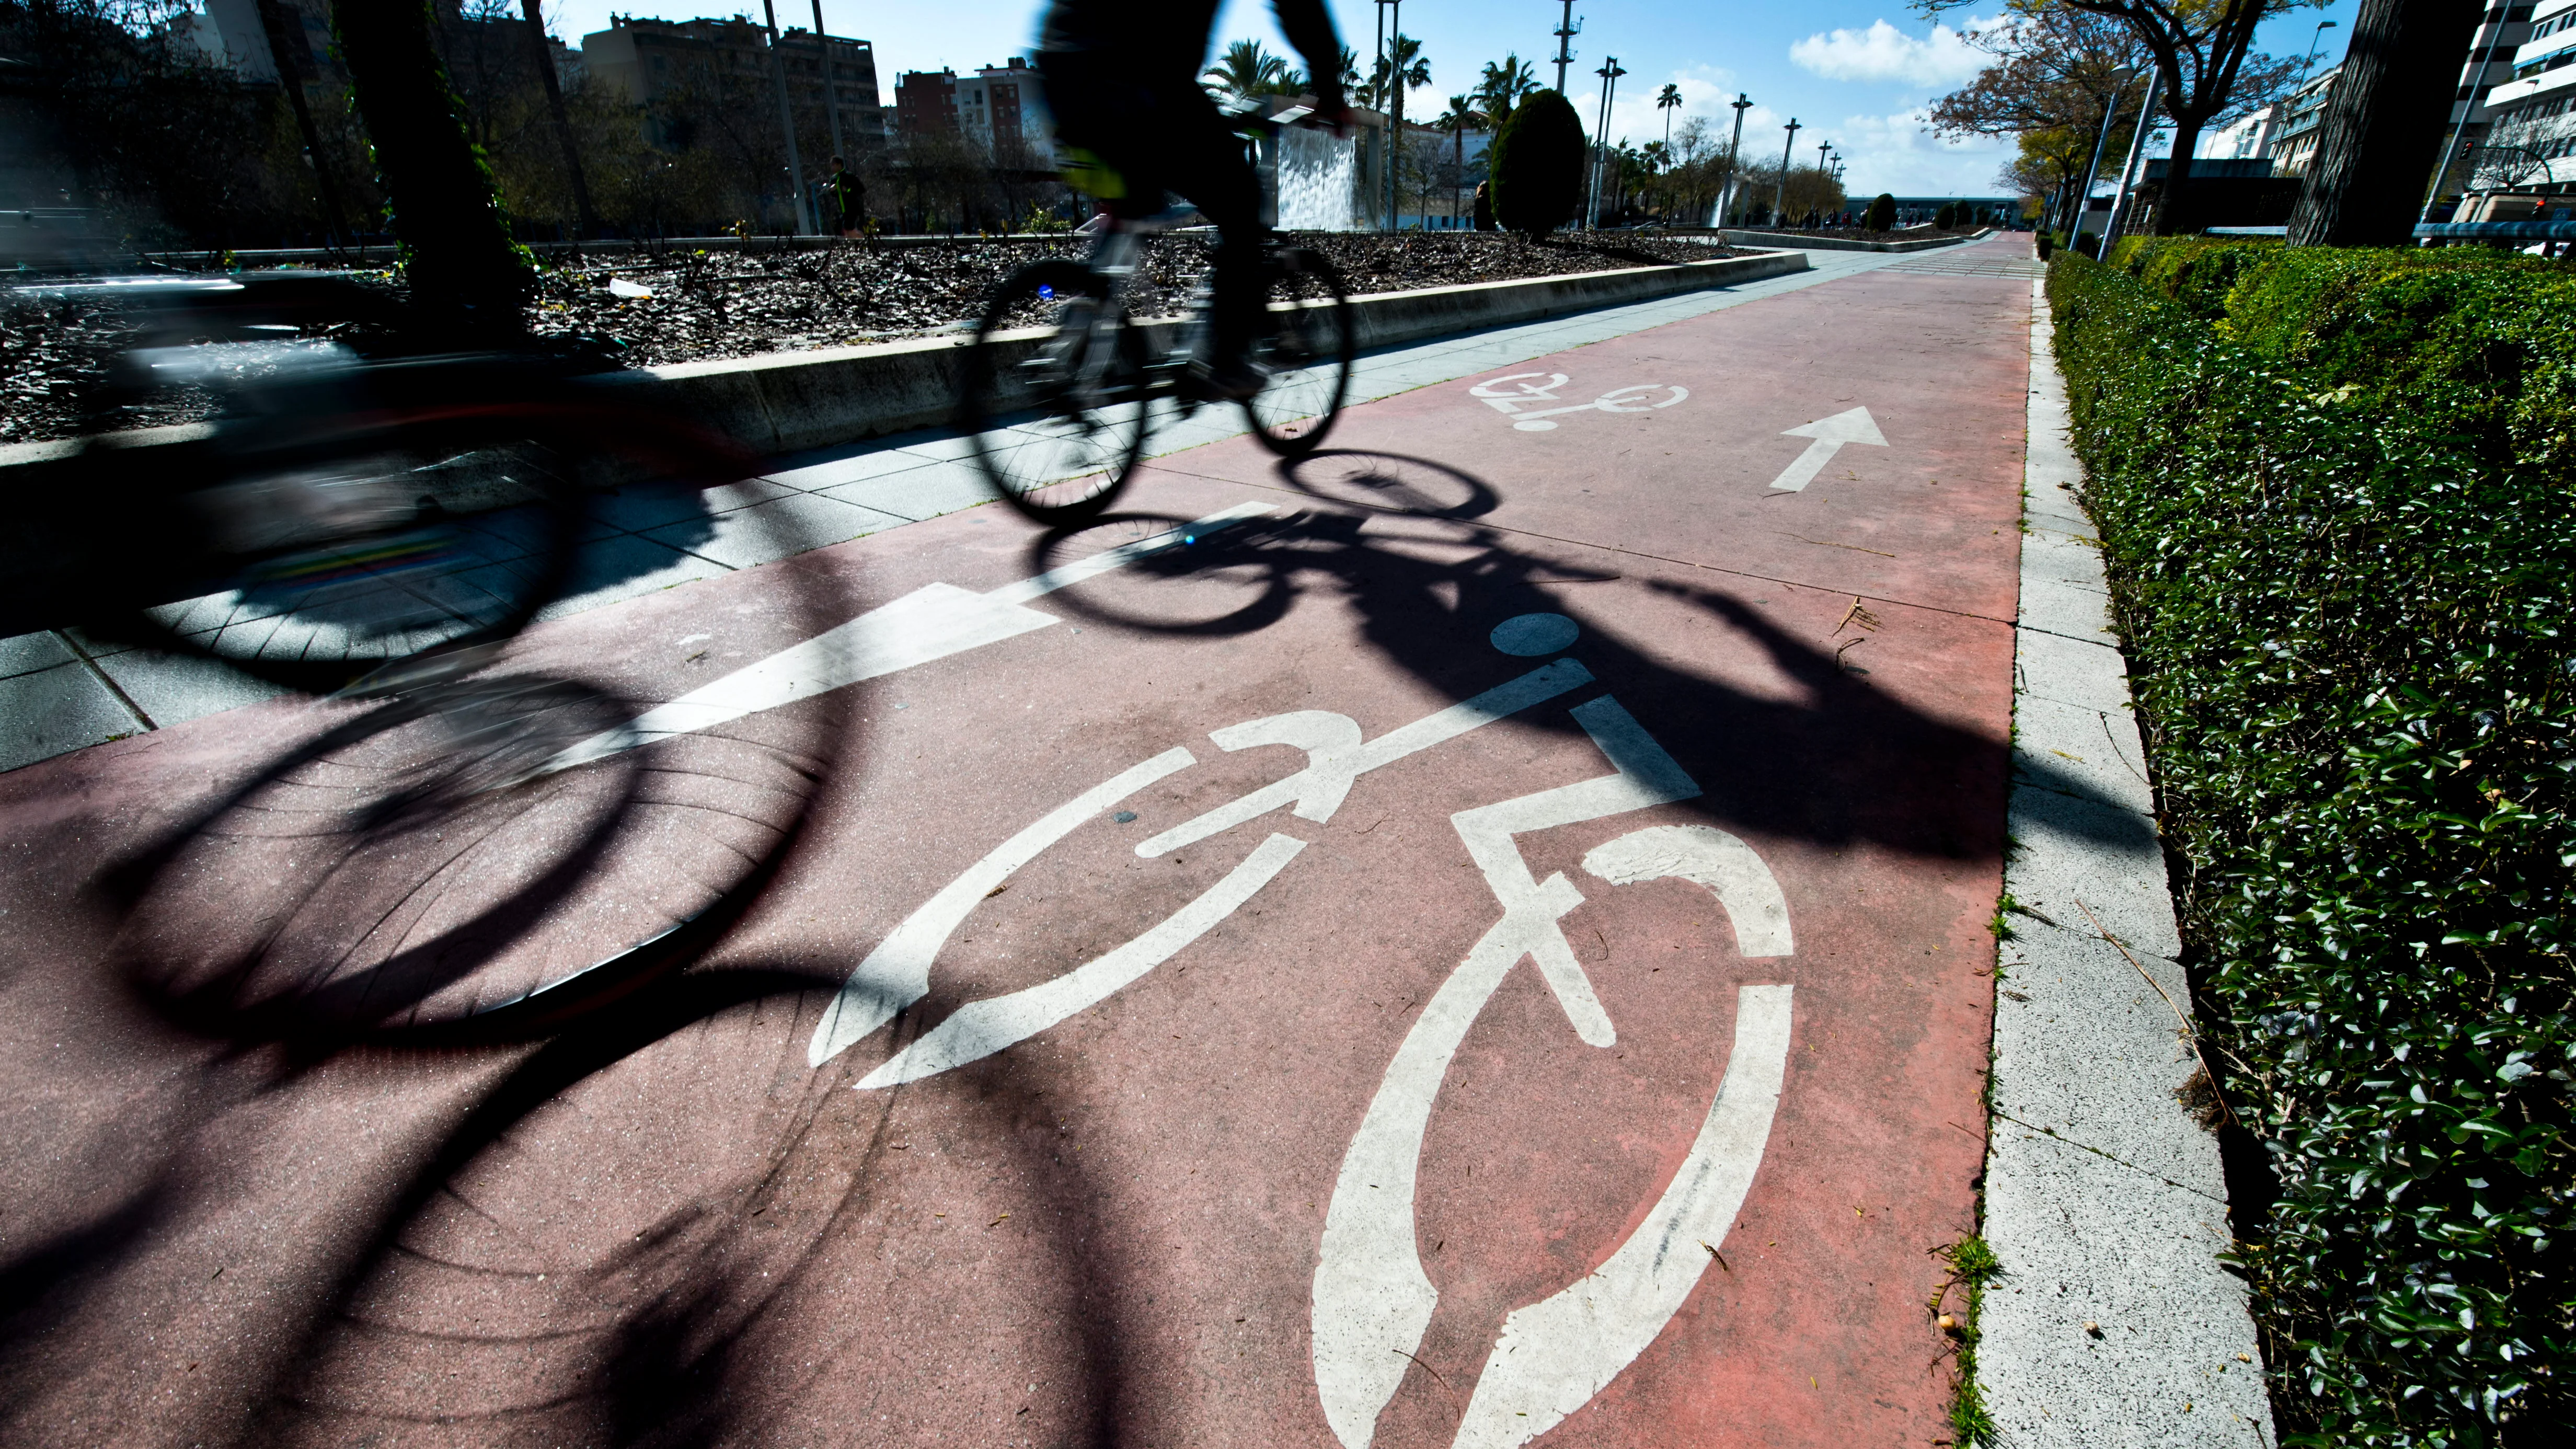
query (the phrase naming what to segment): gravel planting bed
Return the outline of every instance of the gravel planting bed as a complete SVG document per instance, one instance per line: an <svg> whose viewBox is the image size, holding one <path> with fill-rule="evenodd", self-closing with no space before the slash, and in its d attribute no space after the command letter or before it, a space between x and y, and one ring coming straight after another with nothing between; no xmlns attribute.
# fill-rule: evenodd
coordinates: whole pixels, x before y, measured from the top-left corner
<svg viewBox="0 0 2576 1449"><path fill-rule="evenodd" d="M870 247L855 243L770 252L710 252L551 268L542 273L527 313L536 334L614 339L627 365L646 366L896 340L971 327L988 290L1013 268L1042 257L1079 255L1085 242L961 240L936 244ZM1676 238L1561 236L1541 242L1495 233L1387 236L1325 233L1300 236L1343 271L1353 295L1704 260L1733 254L1721 244ZM0 309L0 444L75 436L110 360L129 342L133 328L115 312L88 304L22 302ZM1140 315L1179 310L1206 266L1212 239L1186 233L1158 241L1131 303ZM211 396L177 395L90 422L93 427L128 428L194 420L212 411ZM400 289L390 274L358 274L372 284Z"/></svg>

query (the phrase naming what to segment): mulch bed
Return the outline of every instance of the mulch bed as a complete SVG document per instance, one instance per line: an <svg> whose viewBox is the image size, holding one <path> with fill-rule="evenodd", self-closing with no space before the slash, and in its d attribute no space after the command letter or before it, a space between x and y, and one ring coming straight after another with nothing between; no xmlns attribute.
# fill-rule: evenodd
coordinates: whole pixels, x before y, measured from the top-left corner
<svg viewBox="0 0 2576 1449"><path fill-rule="evenodd" d="M853 242L803 250L706 252L552 268L541 274L527 317L537 335L614 338L629 366L648 366L896 340L971 327L987 292L1014 268L1042 257L1079 255L1085 241L1020 242L962 239L942 244L870 247ZM1707 242L1633 235L1553 237L1539 243L1502 233L1400 235L1308 234L1298 240L1324 253L1345 276L1352 294L1533 278L1722 257L1730 250ZM89 396L132 331L114 311L87 304L0 306L0 444L68 437L82 431ZM1211 242L1196 235L1175 235L1157 242L1130 299L1138 315L1178 311L1206 267ZM86 425L129 428L195 420L214 411L211 395L177 394Z"/></svg>

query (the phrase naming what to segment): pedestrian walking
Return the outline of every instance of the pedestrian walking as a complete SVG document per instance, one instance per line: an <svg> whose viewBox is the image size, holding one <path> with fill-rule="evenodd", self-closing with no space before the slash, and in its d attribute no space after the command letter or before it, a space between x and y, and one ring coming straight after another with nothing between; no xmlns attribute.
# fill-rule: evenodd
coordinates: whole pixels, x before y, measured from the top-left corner
<svg viewBox="0 0 2576 1449"><path fill-rule="evenodd" d="M864 235L868 220L865 189L857 174L846 167L843 157L835 155L830 158L832 173L824 183L825 197L824 213L836 233L845 238L857 239Z"/></svg>

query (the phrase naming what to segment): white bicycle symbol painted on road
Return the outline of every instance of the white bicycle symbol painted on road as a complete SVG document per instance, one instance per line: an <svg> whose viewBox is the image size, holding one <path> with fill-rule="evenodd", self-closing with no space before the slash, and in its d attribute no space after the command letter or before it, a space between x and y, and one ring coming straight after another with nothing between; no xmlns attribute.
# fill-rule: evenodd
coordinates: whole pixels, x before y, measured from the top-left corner
<svg viewBox="0 0 2576 1449"><path fill-rule="evenodd" d="M1512 967L1529 958L1586 1045L1611 1047L1617 1033L1559 924L1585 898L1562 873L1534 880L1514 837L1698 797L1699 787L1613 696L1602 694L1570 709L1615 772L1455 813L1450 820L1502 911L1434 995L1401 1043L1343 1158L1320 1243L1310 1309L1314 1378L1328 1421L1345 1449L1364 1449L1420 1346L1439 1297L1422 1264L1416 1234L1417 1173L1432 1108L1455 1052ZM1637 1229L1589 1276L1506 1315L1452 1444L1462 1449L1509 1449L1535 1438L1590 1401L1652 1343L1686 1300L1734 1221L1763 1156L1786 1069L1794 988L1781 984L1739 987L1734 1039L1720 1084L1685 1161ZM1329 822L1361 776L1593 683L1580 661L1566 657L1366 742L1349 716L1303 710L1221 728L1209 736L1224 751L1285 744L1305 752L1304 768L1140 843L1138 854L1155 857L1285 808L1299 820ZM1249 901L1311 843L1274 829L1218 883L1136 938L1040 985L966 1004L861 1079L860 1091L920 1080L1007 1049L1135 982ZM818 1067L926 996L936 956L977 904L1045 849L1133 793L1197 762L1178 747L1105 781L1010 838L919 907L858 966L823 1016L808 1051ZM1643 826L1586 853L1584 871L1615 886L1672 878L1704 886L1727 911L1742 956L1781 959L1794 953L1786 900L1770 869L1743 840L1708 826ZM1492 636L1503 652L1528 656L1561 652L1577 637L1573 620L1542 613L1506 621Z"/></svg>
<svg viewBox="0 0 2576 1449"><path fill-rule="evenodd" d="M1528 373L1497 378L1470 388L1468 393L1515 420L1512 427L1522 431L1545 431L1557 428L1555 416L1580 412L1639 413L1673 406L1689 398L1688 390L1680 385L1640 384L1615 389L1587 403L1563 404L1556 393L1571 380L1563 373ZM1539 403L1558 404L1540 409Z"/></svg>

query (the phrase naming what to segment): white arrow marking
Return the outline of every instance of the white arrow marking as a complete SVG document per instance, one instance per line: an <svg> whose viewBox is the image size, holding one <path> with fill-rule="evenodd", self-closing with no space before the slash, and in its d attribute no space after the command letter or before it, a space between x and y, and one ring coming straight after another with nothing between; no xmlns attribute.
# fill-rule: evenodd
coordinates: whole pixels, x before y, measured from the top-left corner
<svg viewBox="0 0 2576 1449"><path fill-rule="evenodd" d="M1246 519L1274 512L1269 504L1245 503L1155 536L1127 544L982 594L943 583L932 584L654 708L626 724L567 748L544 767L544 772L567 769L671 736L694 732L1051 625L1057 617L1021 607L1029 601Z"/></svg>
<svg viewBox="0 0 2576 1449"><path fill-rule="evenodd" d="M1785 431L1782 435L1812 438L1808 448L1771 482L1772 490L1801 491L1844 445L1854 443L1883 447L1888 445L1865 407L1859 407Z"/></svg>

